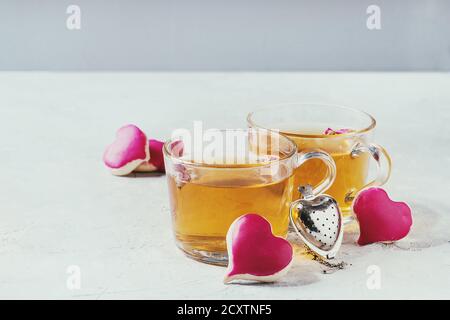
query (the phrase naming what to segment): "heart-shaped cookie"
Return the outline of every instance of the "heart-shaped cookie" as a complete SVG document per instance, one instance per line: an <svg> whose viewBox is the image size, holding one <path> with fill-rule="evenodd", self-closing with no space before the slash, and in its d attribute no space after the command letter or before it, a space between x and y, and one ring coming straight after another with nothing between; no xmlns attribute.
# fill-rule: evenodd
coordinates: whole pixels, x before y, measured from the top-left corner
<svg viewBox="0 0 450 320"><path fill-rule="evenodd" d="M145 133L136 126L131 124L121 127L117 132L115 141L110 145L106 149L103 156L103 160L105 164L111 171L115 175L126 175L130 173L142 163L149 160L150 154L149 155L148 141Z"/></svg>
<svg viewBox="0 0 450 320"><path fill-rule="evenodd" d="M149 151L150 155L149 160L142 163L134 170L137 172L151 172L156 171L161 172L165 172L164 159L162 150L165 143L155 139L149 139Z"/></svg>
<svg viewBox="0 0 450 320"><path fill-rule="evenodd" d="M291 265L293 257L293 249L289 242L282 238L273 235L271 225L266 219L257 214L250 213L237 218L232 224L229 229L226 237L229 261L227 272L224 281L226 283L236 279L243 280L250 280L266 282L274 282L287 273Z"/></svg>
<svg viewBox="0 0 450 320"><path fill-rule="evenodd" d="M370 187L359 192L353 204L353 210L359 223L360 229L360 236L358 240L358 245L364 245L376 242L392 242L404 238L409 232L412 225L412 217L411 210L407 204L403 202L396 202L391 200L384 189L377 187Z"/></svg>

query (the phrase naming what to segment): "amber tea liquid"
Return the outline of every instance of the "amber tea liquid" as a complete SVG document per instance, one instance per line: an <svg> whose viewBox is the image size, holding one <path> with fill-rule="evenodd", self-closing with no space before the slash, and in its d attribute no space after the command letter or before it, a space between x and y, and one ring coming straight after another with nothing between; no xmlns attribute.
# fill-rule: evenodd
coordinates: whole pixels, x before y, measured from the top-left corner
<svg viewBox="0 0 450 320"><path fill-rule="evenodd" d="M341 210L346 217L350 214L352 201L352 196L365 185L368 173L369 157L367 153L362 154L355 158L351 156L351 152L353 145L353 141L347 138L331 137L323 135L324 130L322 126L303 128L302 130L293 130L285 129L280 132L293 140L297 145L299 151L311 148L318 148L323 150L330 154L336 165L336 178L332 186L325 192L335 198L338 202ZM294 186L309 184L316 185L324 178L327 172L327 168L320 160L312 159L295 170L294 177ZM294 195L294 199L297 199L300 195L295 186ZM317 136L317 139L312 138Z"/></svg>
<svg viewBox="0 0 450 320"><path fill-rule="evenodd" d="M174 176L168 176L168 183L173 224L175 235L178 243L183 251L220 252L226 252L226 245L225 238L229 227L234 220L245 213L258 213L265 217L272 224L273 232L279 236L286 236L288 228L288 220L289 206L292 199L292 176L273 182L267 182L263 177L256 174L248 173L244 175L237 170L223 170L201 177L197 177L194 182L179 183Z"/></svg>

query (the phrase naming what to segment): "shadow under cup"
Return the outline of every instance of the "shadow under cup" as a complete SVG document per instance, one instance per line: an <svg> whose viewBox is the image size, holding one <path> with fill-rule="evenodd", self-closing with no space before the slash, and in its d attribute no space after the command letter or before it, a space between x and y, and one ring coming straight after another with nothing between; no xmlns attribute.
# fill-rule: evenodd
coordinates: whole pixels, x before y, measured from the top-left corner
<svg viewBox="0 0 450 320"><path fill-rule="evenodd" d="M313 148L321 150L331 155L336 165L336 177L333 184L326 192L337 200L344 217L344 222L352 221L351 210L352 202L357 192L366 187L383 185L389 178L391 166L390 158L384 148L372 142L373 132L376 125L375 119L367 113L351 108L330 105L312 104L286 104L271 107L250 113L247 118L249 127L275 130L288 137L296 143L299 152ZM294 179L294 186L309 184L313 186L318 184L325 177L327 168L321 161L313 159L295 170ZM378 171L375 179L368 182L369 165L371 158L375 160ZM348 133L329 135L324 133L329 128L334 130L345 129L351 129ZM300 195L297 189L294 189L293 199L297 199Z"/></svg>
<svg viewBox="0 0 450 320"><path fill-rule="evenodd" d="M226 235L230 226L235 219L247 213L257 213L264 217L271 223L273 234L286 238L289 222L289 211L293 193L293 173L297 166L312 157L329 157L322 161L328 161L334 170L331 157L321 154L309 154L299 157L295 143L290 139L272 131L261 129L250 129L246 130L213 130L208 139L209 143L194 145L189 143L198 139L177 139L166 142L163 149L167 176L173 228L176 244L186 255L199 261L226 266L228 262Z"/></svg>

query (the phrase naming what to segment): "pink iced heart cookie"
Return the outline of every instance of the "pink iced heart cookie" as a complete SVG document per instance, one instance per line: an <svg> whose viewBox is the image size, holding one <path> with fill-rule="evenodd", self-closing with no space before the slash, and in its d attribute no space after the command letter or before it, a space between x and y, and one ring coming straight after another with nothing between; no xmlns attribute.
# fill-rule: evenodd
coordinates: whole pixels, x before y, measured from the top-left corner
<svg viewBox="0 0 450 320"><path fill-rule="evenodd" d="M149 162L155 167L157 171L164 172L165 172L164 159L163 154L163 150L164 142L159 141L155 139L150 139L149 142L150 159Z"/></svg>
<svg viewBox="0 0 450 320"><path fill-rule="evenodd" d="M237 218L232 224L229 229L226 237L229 262L225 278L223 283L228 283L235 279L244 280L250 280L266 282L273 282L277 280L287 273L291 265L293 258L293 249L289 242L282 238L273 235L271 225L266 219L257 214L250 213Z"/></svg>
<svg viewBox="0 0 450 320"><path fill-rule="evenodd" d="M164 142L159 141L155 139L149 139L149 151L150 155L149 160L144 162L137 167L135 171L142 172L151 172L156 171L161 172L165 172L164 159L162 150L164 145Z"/></svg>
<svg viewBox="0 0 450 320"><path fill-rule="evenodd" d="M159 141L155 139L149 139L149 149L150 157L148 161L144 162L137 167L134 171L141 172L155 172L153 171L161 172L165 172L165 167L163 151L164 146L164 142ZM181 157L183 154L184 145L181 140L173 141L170 147L171 153L176 157Z"/></svg>
<svg viewBox="0 0 450 320"><path fill-rule="evenodd" d="M412 217L411 210L407 204L403 202L396 202L391 200L384 189L377 187L372 187L361 191L356 198L353 204L353 210L358 220L360 228L360 236L358 240L358 245L364 245L377 242L392 242L404 238L409 232L412 225Z"/></svg>
<svg viewBox="0 0 450 320"><path fill-rule="evenodd" d="M150 157L147 138L143 131L142 131L135 125L130 124L122 127L117 131L115 141L110 145L106 149L103 156L103 160L105 164L111 171L115 175L126 175L130 173L135 169L143 162L148 161L149 157Z"/></svg>

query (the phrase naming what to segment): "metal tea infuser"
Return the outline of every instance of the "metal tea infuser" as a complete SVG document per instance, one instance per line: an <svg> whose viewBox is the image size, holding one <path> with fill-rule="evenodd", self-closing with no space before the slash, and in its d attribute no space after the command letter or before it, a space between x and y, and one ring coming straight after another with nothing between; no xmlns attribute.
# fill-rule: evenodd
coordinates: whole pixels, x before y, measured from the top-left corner
<svg viewBox="0 0 450 320"><path fill-rule="evenodd" d="M295 231L307 248L309 252L315 256L315 260L329 267L338 268L342 269L345 263L332 264L325 259L333 259L336 255L342 243L343 237L343 220L341 211L336 200L327 194L313 195L311 184L299 187L301 198L293 202L290 207L290 221Z"/></svg>

